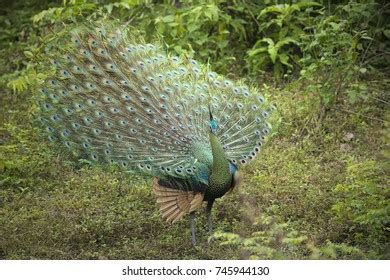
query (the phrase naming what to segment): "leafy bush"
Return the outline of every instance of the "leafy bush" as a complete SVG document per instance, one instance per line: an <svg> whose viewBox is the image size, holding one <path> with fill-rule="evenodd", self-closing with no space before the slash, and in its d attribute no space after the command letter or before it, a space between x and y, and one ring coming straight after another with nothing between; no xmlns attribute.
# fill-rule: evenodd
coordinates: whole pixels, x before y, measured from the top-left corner
<svg viewBox="0 0 390 280"><path fill-rule="evenodd" d="M363 97L367 97L368 91L362 85L356 82L359 77L365 75L368 70L365 61L369 55L376 53L379 43L382 38L377 26L383 21L382 11L378 9L379 5L374 0L370 0L365 3L349 2L348 4L338 6L334 14L325 14L318 18L316 24L312 26L307 26L305 34L302 34L302 39L300 44L303 55L299 62L302 68L300 72L302 80L306 81L308 86L308 91L314 92L320 96L322 104L325 107L334 102L337 97L343 99L345 98L344 93L346 93L348 101L352 103ZM379 21L374 23L374 18ZM379 56L385 57L383 53ZM330 72L329 69L335 69Z"/></svg>
<svg viewBox="0 0 390 280"><path fill-rule="evenodd" d="M388 129L389 115L384 115L389 102L386 94L389 86L389 37L388 4L381 0L303 1L253 1L201 0L187 1L113 0L19 1L15 0L0 9L0 102L0 129L0 258L63 258L70 259L93 258L163 258L204 259L271 258L318 259L389 258L389 194L386 182L386 156L382 152L388 139L382 138L383 130ZM191 53L200 61L227 75L245 77L276 103L280 114L273 137L250 167L246 168L244 185L235 192L217 201L213 215L217 232L216 239L206 246L207 232L204 215L200 213L198 225L200 246L192 249L189 235L188 222L184 220L172 226L163 224L150 192L150 183L111 169L67 162L55 154L41 139L34 123L35 119L32 86L46 78L41 65L53 51L67 31L88 21L117 21L136 26L147 40L161 38L171 52Z"/></svg>
<svg viewBox="0 0 390 280"><path fill-rule="evenodd" d="M357 162L351 159L348 163L347 170L347 177L345 183L336 185L331 193L337 198L331 210L335 213L337 221L343 224L346 229L346 234L350 236L354 243L365 244L372 248L383 246L390 248L388 237L390 222L390 193L389 189L386 185L384 168L373 161Z"/></svg>
<svg viewBox="0 0 390 280"><path fill-rule="evenodd" d="M322 6L316 2L308 2L304 1L293 4L281 4L269 6L261 10L257 16L259 33L261 37L248 52L248 61L252 70L266 70L273 67L273 73L278 80L282 79L282 74L287 72L291 73L295 68L299 67L298 64L301 54L300 46L301 36L305 33L304 29L309 26L312 26L316 19L315 17L318 13L317 8Z"/></svg>

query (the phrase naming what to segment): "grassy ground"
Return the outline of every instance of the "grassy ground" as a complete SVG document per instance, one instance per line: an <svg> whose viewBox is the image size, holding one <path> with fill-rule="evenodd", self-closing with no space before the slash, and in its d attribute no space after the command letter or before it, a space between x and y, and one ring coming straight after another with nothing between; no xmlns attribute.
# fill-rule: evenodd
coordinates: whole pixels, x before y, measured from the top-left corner
<svg viewBox="0 0 390 280"><path fill-rule="evenodd" d="M275 123L275 133L255 161L244 169L245 178L243 186L216 202L213 214L217 234L209 244L204 213L198 213L197 225L199 246L191 247L188 218L170 226L161 219L151 191L151 180L127 175L114 168L94 167L70 162L56 154L41 137L35 121L33 92L14 93L4 85L0 90L0 259L241 259L252 258L323 259L390 258L389 232L390 214L386 144L389 139L387 106L388 76L378 75L361 77L359 82L370 89L369 97L350 104L342 95L330 106L324 107L316 94L307 90L303 82L292 80L281 89L269 86L262 90L277 104L280 117ZM24 68L17 58L23 53L24 35L15 30L21 47L15 51L10 43L1 53L0 75ZM26 17L18 28L29 28L29 17L43 8L32 4L28 16L15 9L15 13Z"/></svg>
<svg viewBox="0 0 390 280"><path fill-rule="evenodd" d="M235 244L220 245L220 240L213 240L208 246L204 214L199 212L198 226L199 246L194 248L190 245L188 219L183 220L172 226L164 223L160 217L151 192L151 183L149 179L131 177L116 170L85 166L78 168L54 154L39 137L31 113L31 102L27 95L14 95L1 91L1 119L2 127L0 133L1 146L0 209L0 257L10 259L51 258L70 259L135 259L139 258L154 259L160 258L201 259L248 258L252 249ZM373 102L364 116L359 113L346 113L342 106L326 114L321 121L321 127L314 126L319 121L314 118L307 118L305 127L300 124L308 112L296 112L307 100L292 102L298 95L288 89L290 94L275 89L273 97L278 103L282 118L278 131L254 163L245 169L245 183L240 189L218 201L213 214L217 231L238 234L242 237L247 237L254 233L265 232L268 237L262 244L273 253L267 256L263 250L257 254L264 257L301 258L321 257L328 258L348 258L385 257L388 240L379 239L380 230L372 223L358 225L342 212L351 210L351 215L360 215L362 211L379 208L384 189L370 193L364 189L353 196L365 196L358 201L361 205L353 205L348 191L343 191L342 186L354 185L362 180L383 189L386 179L384 171L382 150L384 141L381 103ZM284 244L283 240L292 234L296 237L305 236L299 244ZM341 243L348 249L332 248ZM265 217L271 218L271 222L264 222ZM372 244L373 240L381 244Z"/></svg>

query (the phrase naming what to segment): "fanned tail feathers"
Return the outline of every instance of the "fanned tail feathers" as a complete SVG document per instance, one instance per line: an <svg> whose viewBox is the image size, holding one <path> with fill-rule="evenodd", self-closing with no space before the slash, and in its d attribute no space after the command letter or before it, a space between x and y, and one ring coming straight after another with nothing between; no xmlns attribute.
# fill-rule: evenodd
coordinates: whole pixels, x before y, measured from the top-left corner
<svg viewBox="0 0 390 280"><path fill-rule="evenodd" d="M209 107L219 124L218 135L228 158L234 163L244 164L256 156L270 128L266 120L271 110L268 104L255 88L249 88L240 81L234 82L217 75L190 58L167 55L159 44L146 44L139 38L134 38L133 33L121 27L102 26L98 28L83 28L73 33L71 45L66 47L61 56L56 57L52 62L56 69L55 76L47 80L40 90L41 121L45 125L49 139L79 157L97 162L115 163L127 170L142 174L183 178L196 175L211 158L208 136L209 128ZM179 208L183 206L184 200L180 200ZM156 187L157 192L164 191Z"/></svg>

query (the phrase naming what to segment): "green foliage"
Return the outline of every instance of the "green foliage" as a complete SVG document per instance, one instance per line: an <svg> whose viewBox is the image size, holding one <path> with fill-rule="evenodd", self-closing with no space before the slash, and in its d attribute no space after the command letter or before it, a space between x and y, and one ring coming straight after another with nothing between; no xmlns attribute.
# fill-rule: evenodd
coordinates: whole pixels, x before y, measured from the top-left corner
<svg viewBox="0 0 390 280"><path fill-rule="evenodd" d="M300 57L300 39L304 32L305 28L312 25L314 20L313 14L316 15L315 9L322 6L315 2L305 2L307 1L294 4L281 4L269 6L261 10L257 18L259 22L259 33L263 38L258 40L248 53L248 60L251 66L252 70L260 69L267 69L273 66L273 71L276 78L280 80L285 71L290 72L298 66L298 61Z"/></svg>
<svg viewBox="0 0 390 280"><path fill-rule="evenodd" d="M322 104L326 106L334 102L336 98L344 98L344 92L351 103L355 103L359 98L367 98L368 92L357 81L360 76L364 76L368 71L367 65L364 62L369 53L377 53L380 43L381 36L377 26L381 24L383 19L382 10L378 10L378 4L373 0L366 3L349 2L348 4L339 6L335 13L330 15L324 14L317 22L315 26L311 26L307 28L307 32L302 36L301 45L303 56L300 62L303 68L300 73L303 80L307 81L310 91L314 92L320 96ZM376 54L386 59L386 54ZM335 71L329 71L330 68L335 69ZM378 22L373 22L376 18Z"/></svg>
<svg viewBox="0 0 390 280"><path fill-rule="evenodd" d="M390 194L385 177L385 170L383 166L379 165L373 160L362 162L357 162L351 159L347 164L347 175L345 183L336 185L332 191L333 195L338 198L332 207L332 211L335 213L337 220L343 224L354 242L361 244L365 243L369 246L379 246L388 243L387 236L389 230L390 218Z"/></svg>
<svg viewBox="0 0 390 280"><path fill-rule="evenodd" d="M3 7L0 16L0 198L0 258L13 259L47 258L76 259L151 259L155 258L186 259L292 258L297 259L389 259L389 197L385 145L388 140L389 114L385 115L389 101L387 94L390 82L388 74L390 60L388 54L390 31L388 5L379 0L322 2L324 7L309 1L247 1L201 0L197 1L101 0L39 1L15 1ZM245 180L241 188L217 201L213 215L217 233L208 246L204 215L200 211L198 221L200 247L192 249L189 237L188 221L184 220L170 227L162 221L150 190L150 182L121 173L116 170L65 161L52 150L40 136L37 126L33 100L36 93L30 89L45 78L46 71L41 62L58 47L60 41L69 30L90 20L105 21L115 20L136 26L148 41L160 37L171 51L179 53L187 52L225 75L245 77L258 84L264 94L277 104L279 113L273 138L251 165L244 170Z"/></svg>
<svg viewBox="0 0 390 280"><path fill-rule="evenodd" d="M241 253L247 255L249 259L277 259L296 258L305 250L304 245L307 240L307 236L299 234L296 230L293 229L289 223L279 223L272 217L264 215L258 218L253 224L254 229L250 236L244 238L237 234L220 232L215 232L214 237L220 240L222 246L232 245L240 247L244 252Z"/></svg>

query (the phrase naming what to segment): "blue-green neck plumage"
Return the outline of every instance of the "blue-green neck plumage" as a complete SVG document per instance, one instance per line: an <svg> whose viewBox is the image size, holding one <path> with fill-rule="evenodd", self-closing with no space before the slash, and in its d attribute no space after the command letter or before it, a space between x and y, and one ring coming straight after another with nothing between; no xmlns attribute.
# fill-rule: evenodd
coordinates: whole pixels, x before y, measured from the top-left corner
<svg viewBox="0 0 390 280"><path fill-rule="evenodd" d="M211 174L209 180L209 187L206 193L206 197L210 199L218 198L222 196L230 189L232 182L232 176L229 169L229 163L226 157L222 146L219 141L217 137L214 133L210 132L209 134L209 138L212 151L213 163L211 169Z"/></svg>

